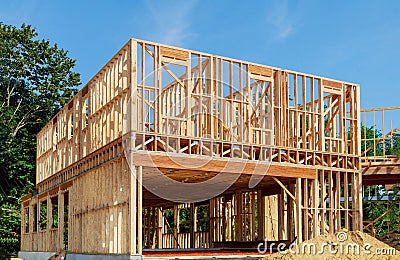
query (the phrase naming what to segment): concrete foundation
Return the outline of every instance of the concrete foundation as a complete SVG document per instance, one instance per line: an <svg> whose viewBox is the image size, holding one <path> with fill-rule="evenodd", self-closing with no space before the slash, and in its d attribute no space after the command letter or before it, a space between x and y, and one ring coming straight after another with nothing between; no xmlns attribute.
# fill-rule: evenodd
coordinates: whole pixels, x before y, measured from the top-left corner
<svg viewBox="0 0 400 260"><path fill-rule="evenodd" d="M18 257L23 259L26 260L41 260L48 259L52 256L56 254L55 252L27 252L21 251L19 252L18 253Z"/></svg>
<svg viewBox="0 0 400 260"><path fill-rule="evenodd" d="M95 260L99 259L110 260L141 260L143 256L139 255L127 255L107 254L102 255L92 254L67 254L66 259L67 260Z"/></svg>
<svg viewBox="0 0 400 260"><path fill-rule="evenodd" d="M102 254L72 254L74 253L69 254L67 253L65 260L96 260L100 259L105 260L141 260L143 256L139 255L132 256L128 255L106 254L100 255ZM54 252L25 252L21 251L18 253L18 257L23 259L26 260L46 260L48 259L56 253Z"/></svg>

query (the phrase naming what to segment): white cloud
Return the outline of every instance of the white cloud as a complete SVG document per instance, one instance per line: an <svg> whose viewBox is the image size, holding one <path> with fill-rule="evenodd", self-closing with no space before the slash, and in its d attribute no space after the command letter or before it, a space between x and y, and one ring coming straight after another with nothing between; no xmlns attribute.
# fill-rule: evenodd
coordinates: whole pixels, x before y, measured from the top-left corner
<svg viewBox="0 0 400 260"><path fill-rule="evenodd" d="M191 20L189 16L191 12L195 6L196 2L194 1L177 1L171 2L147 2L150 10L151 17L153 21L148 22L154 22L154 30L151 36L151 38L165 44L182 46L188 38L196 34L190 31L191 24L190 22Z"/></svg>
<svg viewBox="0 0 400 260"><path fill-rule="evenodd" d="M271 6L269 6L269 10L267 15L268 17L268 23L272 25L274 29L275 33L277 39L284 39L286 38L295 32L295 29L293 20L291 17L292 14L289 13L289 6L288 1L280 1L276 2Z"/></svg>

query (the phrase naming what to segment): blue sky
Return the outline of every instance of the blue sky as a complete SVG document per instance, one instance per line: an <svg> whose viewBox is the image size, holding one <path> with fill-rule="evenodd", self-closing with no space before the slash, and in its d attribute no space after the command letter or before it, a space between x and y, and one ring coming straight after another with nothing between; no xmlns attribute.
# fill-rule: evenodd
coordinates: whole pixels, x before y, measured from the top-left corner
<svg viewBox="0 0 400 260"><path fill-rule="evenodd" d="M52 1L33 0L29 1L3 0L0 4L0 21L18 26L23 23L31 24L37 28L40 37L48 39L69 51L71 57L77 59L76 71L80 72L84 84L132 37L163 43L196 50L328 77L361 84L362 108L400 105L399 94L400 85L397 81L400 74L400 1L210 1L206 0L198 1Z"/></svg>

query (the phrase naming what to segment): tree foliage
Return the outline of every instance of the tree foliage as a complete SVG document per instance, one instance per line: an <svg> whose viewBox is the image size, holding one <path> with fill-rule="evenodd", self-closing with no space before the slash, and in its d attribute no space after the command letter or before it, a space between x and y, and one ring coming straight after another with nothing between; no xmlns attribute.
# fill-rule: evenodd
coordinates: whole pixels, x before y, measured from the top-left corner
<svg viewBox="0 0 400 260"><path fill-rule="evenodd" d="M20 28L0 22L0 148L0 197L0 238L18 238L20 231L20 197L32 191L35 182L36 140L36 135L40 130L71 98L76 91L75 87L80 84L80 75L73 71L75 60L68 57L68 52L53 44L48 40L38 39L38 34L35 29L28 25L23 24Z"/></svg>
<svg viewBox="0 0 400 260"><path fill-rule="evenodd" d="M369 126L361 126L361 134L364 140L361 141L361 147L363 152L369 148L374 146L374 140L370 140L373 139L377 139L382 137L382 133L378 130L374 130L374 126L367 127ZM365 156L374 156L374 151L375 149L375 156L379 156L383 155L383 148L382 143L377 143L379 144L376 144L374 149L370 149L368 151Z"/></svg>
<svg viewBox="0 0 400 260"><path fill-rule="evenodd" d="M381 238L384 238L392 234L396 234L400 235L400 186L396 185L392 186L391 190L387 190L385 186L382 185L364 186L364 197L377 196L388 196L389 200L387 201L364 201L363 206L363 218L366 220L374 220L383 215L385 216L381 218L374 224L376 235ZM400 134L393 134L392 138L380 143L376 145L375 152L375 156L388 155L400 155ZM382 133L376 130L372 127L366 127L362 126L362 133L366 138L364 139L378 138L382 138ZM362 149L368 148L375 143L371 140L362 142ZM369 150L366 155L369 156L374 156L374 150ZM385 214L388 210L389 212Z"/></svg>

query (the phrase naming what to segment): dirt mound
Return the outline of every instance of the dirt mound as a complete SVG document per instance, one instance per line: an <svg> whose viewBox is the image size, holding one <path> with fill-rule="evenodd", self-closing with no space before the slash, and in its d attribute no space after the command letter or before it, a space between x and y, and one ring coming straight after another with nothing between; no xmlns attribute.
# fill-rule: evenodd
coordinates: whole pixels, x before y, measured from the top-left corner
<svg viewBox="0 0 400 260"><path fill-rule="evenodd" d="M291 246L290 249L281 253L274 253L263 258L267 260L276 259L314 259L312 260L338 259L400 259L400 252L386 244L364 233L357 231L350 232L339 232L336 234L331 234L320 236L302 243L296 246Z"/></svg>
<svg viewBox="0 0 400 260"><path fill-rule="evenodd" d="M381 241L397 249L398 250L400 250L400 225L398 225L398 227L382 237L379 238Z"/></svg>

